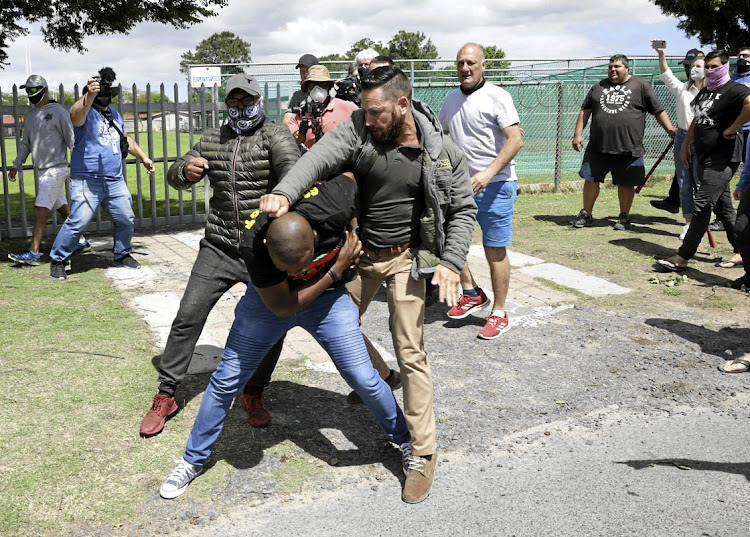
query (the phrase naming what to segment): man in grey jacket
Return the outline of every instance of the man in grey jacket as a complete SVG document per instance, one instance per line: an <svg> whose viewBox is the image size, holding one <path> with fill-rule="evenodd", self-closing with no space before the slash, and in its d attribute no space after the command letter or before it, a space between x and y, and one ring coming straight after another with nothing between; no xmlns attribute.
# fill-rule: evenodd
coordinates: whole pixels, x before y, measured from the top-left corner
<svg viewBox="0 0 750 537"><path fill-rule="evenodd" d="M10 253L7 257L18 263L36 266L40 264L41 258L40 248L47 224L47 213L55 209L65 220L70 212L64 188L68 173L67 151L73 147L74 133L68 110L55 101L50 99L46 80L40 75L31 75L20 88L26 91L30 104L24 120L23 138L19 144L16 158L8 174L9 181L15 181L17 174L31 153L33 157L33 165L38 177L38 187L34 209L34 226L31 244L27 251L20 253ZM82 236L80 249L88 245Z"/></svg>
<svg viewBox="0 0 750 537"><path fill-rule="evenodd" d="M413 100L409 80L399 68L388 66L375 69L362 79L362 108L331 131L306 153L273 192L261 199L261 208L274 216L283 215L313 182L346 171L353 172L358 180L360 191L359 225L364 252L358 267L359 284L348 289L363 314L382 283L386 281L390 314L389 323L403 381L405 417L412 439L411 447L407 444L408 472L401 498L408 503L418 503L428 496L432 485L437 458L431 371L423 340L425 286L424 277L432 276L432 283L440 286L440 299L452 307L457 301L460 271L465 263L476 219L476 208L464 154L444 135L434 113L423 103Z"/></svg>

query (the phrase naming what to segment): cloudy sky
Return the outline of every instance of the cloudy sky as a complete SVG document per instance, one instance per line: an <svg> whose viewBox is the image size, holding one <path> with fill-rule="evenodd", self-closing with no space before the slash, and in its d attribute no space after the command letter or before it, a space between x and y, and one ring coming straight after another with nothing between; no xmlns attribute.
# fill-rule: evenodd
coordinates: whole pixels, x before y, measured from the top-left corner
<svg viewBox="0 0 750 537"><path fill-rule="evenodd" d="M399 30L421 31L431 38L441 58L452 58L463 43L473 41L502 48L509 59L524 59L601 56L622 52L632 56L655 54L649 47L652 37L668 40L668 53L678 55L700 44L695 40L689 40L676 27L678 20L664 16L649 0L495 0L461 3L451 0L411 0L405 8L403 0L354 1L346 0L287 0L283 2L256 2L229 0L229 4L214 17L185 30L154 24L142 24L129 35L88 37L84 43L88 50L82 54L54 50L43 42L39 26L31 26L31 34L14 42L9 49L10 66L0 72L0 90L5 91L25 80L27 74L26 51L30 53L32 72L44 75L51 85L81 83L105 64L113 66L122 84L144 87L147 82L173 84L186 82L179 72L180 55L214 33L227 30L252 43L252 62L295 62L302 53L310 52L319 55L345 52L351 44L366 36L385 43Z"/></svg>

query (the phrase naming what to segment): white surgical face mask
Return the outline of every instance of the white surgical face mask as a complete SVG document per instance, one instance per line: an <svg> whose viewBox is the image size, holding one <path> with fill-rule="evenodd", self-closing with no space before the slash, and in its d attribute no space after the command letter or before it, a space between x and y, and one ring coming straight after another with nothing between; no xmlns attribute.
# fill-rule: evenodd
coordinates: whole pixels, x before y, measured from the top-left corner
<svg viewBox="0 0 750 537"><path fill-rule="evenodd" d="M310 93L310 98L314 101L319 103L323 103L327 99L329 95L327 91L323 88L319 86L315 86L313 90Z"/></svg>
<svg viewBox="0 0 750 537"><path fill-rule="evenodd" d="M704 68L694 67L692 69L691 67L690 75L693 80L697 81L701 80L705 78L705 72Z"/></svg>

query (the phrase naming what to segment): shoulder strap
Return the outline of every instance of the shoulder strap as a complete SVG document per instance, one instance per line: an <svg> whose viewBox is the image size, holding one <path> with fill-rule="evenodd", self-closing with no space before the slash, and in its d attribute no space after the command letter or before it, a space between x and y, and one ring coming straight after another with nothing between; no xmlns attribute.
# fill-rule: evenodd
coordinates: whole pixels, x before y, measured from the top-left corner
<svg viewBox="0 0 750 537"><path fill-rule="evenodd" d="M108 116L104 114L102 110L97 108L97 109L102 116L108 123L108 124L116 130L121 138L125 138L123 131L114 123L111 112L108 118Z"/></svg>

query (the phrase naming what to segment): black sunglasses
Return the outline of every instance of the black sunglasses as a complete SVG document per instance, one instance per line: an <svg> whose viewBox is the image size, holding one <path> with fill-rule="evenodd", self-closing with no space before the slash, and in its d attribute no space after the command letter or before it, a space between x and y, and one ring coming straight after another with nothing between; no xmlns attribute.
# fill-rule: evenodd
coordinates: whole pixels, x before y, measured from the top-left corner
<svg viewBox="0 0 750 537"><path fill-rule="evenodd" d="M26 89L26 93L29 95L34 94L44 89L44 87L28 87L27 85Z"/></svg>
<svg viewBox="0 0 750 537"><path fill-rule="evenodd" d="M258 97L251 96L247 96L241 99L232 98L226 99L226 105L232 108L234 108L240 105L245 106L249 106L253 105L256 101Z"/></svg>

